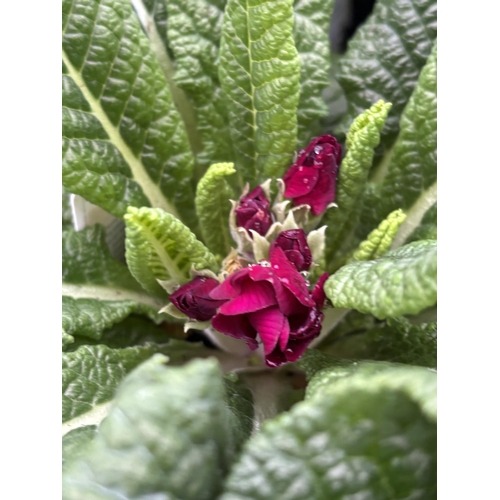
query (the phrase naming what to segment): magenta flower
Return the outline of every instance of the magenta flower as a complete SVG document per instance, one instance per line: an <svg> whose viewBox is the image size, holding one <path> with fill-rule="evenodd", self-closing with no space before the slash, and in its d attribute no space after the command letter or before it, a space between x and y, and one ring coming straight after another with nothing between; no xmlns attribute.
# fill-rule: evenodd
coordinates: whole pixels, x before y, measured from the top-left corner
<svg viewBox="0 0 500 500"><path fill-rule="evenodd" d="M341 146L333 136L323 135L313 140L284 175L285 191L284 196L292 199L294 205L308 204L313 215L318 215L324 212L329 204L335 200L336 188L336 182L341 156Z"/></svg>
<svg viewBox="0 0 500 500"><path fill-rule="evenodd" d="M312 255L306 239L306 235L303 229L290 229L281 232L271 246L271 253L275 247L280 247L284 252L288 260L293 263L298 271L308 271L312 262Z"/></svg>
<svg viewBox="0 0 500 500"><path fill-rule="evenodd" d="M237 227L244 227L247 231L254 230L259 234L264 236L272 224L272 220L270 210L270 202L266 197L264 191L261 186L257 186L252 192L241 198L239 204L235 210Z"/></svg>
<svg viewBox="0 0 500 500"><path fill-rule="evenodd" d="M210 292L220 284L216 279L209 278L201 276L197 276L190 282L182 286L170 295L171 302L183 313L191 319L202 321L209 321L216 313L216 309L225 302L223 301L214 299L209 296Z"/></svg>
<svg viewBox="0 0 500 500"><path fill-rule="evenodd" d="M323 317L321 311L324 301L323 285L327 275L322 276L312 294L308 290L304 279L287 258L283 250L278 246L271 251L270 262L265 262L242 269L229 276L224 282L212 290L210 296L215 300L225 301L212 321L212 326L221 333L244 340L251 349L257 349L259 337L264 346L265 359L268 366L276 367L288 361L296 361L303 353L311 341L319 334Z"/></svg>

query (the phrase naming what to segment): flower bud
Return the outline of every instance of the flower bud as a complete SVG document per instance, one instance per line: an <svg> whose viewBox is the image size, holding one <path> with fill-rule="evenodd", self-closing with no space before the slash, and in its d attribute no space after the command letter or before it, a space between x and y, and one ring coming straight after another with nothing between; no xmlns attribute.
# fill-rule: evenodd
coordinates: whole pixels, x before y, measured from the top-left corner
<svg viewBox="0 0 500 500"><path fill-rule="evenodd" d="M305 204L309 205L313 215L318 215L324 212L329 204L335 200L336 183L341 155L341 146L333 136L324 135L314 139L300 155L297 160L288 170L283 178L286 187L284 196L293 200L294 206Z"/></svg>
<svg viewBox="0 0 500 500"><path fill-rule="evenodd" d="M271 246L270 253L272 253L276 247L280 247L284 252L288 260L295 266L298 271L308 271L312 262L312 254L307 242L305 233L303 229L290 229L281 232Z"/></svg>
<svg viewBox="0 0 500 500"><path fill-rule="evenodd" d="M202 321L209 321L216 313L217 308L221 306L225 301L212 299L209 294L213 289L219 285L219 282L215 279L202 276L197 276L190 282L182 286L170 295L170 299L174 306L191 319Z"/></svg>
<svg viewBox="0 0 500 500"><path fill-rule="evenodd" d="M273 222L272 220L270 210L270 202L266 197L264 191L260 185L247 195L241 198L240 202L235 211L237 226L245 228L251 235L250 230L253 230L264 237Z"/></svg>

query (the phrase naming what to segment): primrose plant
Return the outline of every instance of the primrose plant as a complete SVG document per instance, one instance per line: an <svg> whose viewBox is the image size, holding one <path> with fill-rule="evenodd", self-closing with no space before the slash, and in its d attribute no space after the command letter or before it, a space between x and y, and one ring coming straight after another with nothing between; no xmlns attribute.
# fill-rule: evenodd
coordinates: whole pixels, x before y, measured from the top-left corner
<svg viewBox="0 0 500 500"><path fill-rule="evenodd" d="M379 0L342 55L330 54L328 32L334 6L331 0L63 0L63 497L69 499L177 499L182 500L402 498L425 499L436 498L436 288L437 260L436 101L436 2L429 0Z"/></svg>

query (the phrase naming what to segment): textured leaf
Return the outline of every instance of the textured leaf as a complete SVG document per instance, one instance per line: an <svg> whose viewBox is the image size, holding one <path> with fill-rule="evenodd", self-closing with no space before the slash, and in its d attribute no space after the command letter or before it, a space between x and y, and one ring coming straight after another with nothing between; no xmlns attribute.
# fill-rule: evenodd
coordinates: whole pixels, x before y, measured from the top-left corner
<svg viewBox="0 0 500 500"><path fill-rule="evenodd" d="M216 361L195 361L181 368L163 366L167 358L158 355L135 370L121 385L106 420L102 422L97 435L81 459L67 466L63 479L63 497L68 500L152 498L178 500L213 500L221 490L221 483L230 466L236 451L235 432L237 421L224 399L225 388Z"/></svg>
<svg viewBox="0 0 500 500"><path fill-rule="evenodd" d="M326 233L326 261L330 266L333 257L340 244L355 226L359 214L360 200L366 184L374 153L374 149L379 143L381 131L384 126L391 104L379 101L355 119L350 128L346 139L347 153L340 166L338 179L336 201L338 208L328 210L324 217L324 222L328 227Z"/></svg>
<svg viewBox="0 0 500 500"><path fill-rule="evenodd" d="M67 193L62 187L62 226L63 230L66 229L72 229L73 227L72 215L70 203L69 198L70 200L70 193Z"/></svg>
<svg viewBox="0 0 500 500"><path fill-rule="evenodd" d="M343 366L339 369L331 368L331 379L303 402L296 404L290 411L264 423L261 432L248 441L240 459L234 466L226 484L226 492L220 500L266 500L272 498L343 500L348 498L379 499L408 498L426 500L436 497L436 437L435 406L436 374L424 368L389 366L374 368L373 364L366 371L358 367L350 375ZM323 371L316 376L325 376Z"/></svg>
<svg viewBox="0 0 500 500"><path fill-rule="evenodd" d="M224 9L226 0L167 0L166 3L169 17L168 28L169 43L176 60L175 82L191 98L196 114L198 131L201 135L203 151L197 156L198 162L206 168L212 163L232 160L232 155L228 120L218 76L219 46Z"/></svg>
<svg viewBox="0 0 500 500"><path fill-rule="evenodd" d="M346 132L355 117L377 100L382 99L393 104L387 120L387 124L382 133L381 143L384 148L390 146L394 141L399 130L399 118L417 82L420 71L430 54L437 31L437 8L435 0L378 0L375 5L372 13L365 23L359 28L349 42L347 51L340 60L339 81L345 92L348 103L348 110L339 127L339 131Z"/></svg>
<svg viewBox="0 0 500 500"><path fill-rule="evenodd" d="M193 168L193 161L182 120L174 105L164 76L128 0L63 0L63 185L70 191L80 195L121 218L129 205L158 207L180 216L188 223L194 224L194 209L190 181Z"/></svg>
<svg viewBox="0 0 500 500"><path fill-rule="evenodd" d="M157 280L165 281L173 280L177 283L189 282L189 273L193 265L197 269L209 268L216 271L217 265L215 258L187 227L172 215L159 209L129 207L128 211L124 218L126 225L126 258L131 273L148 292L161 296L165 296L165 292Z"/></svg>
<svg viewBox="0 0 500 500"><path fill-rule="evenodd" d="M407 241L407 243L420 240L427 239L437 239L437 202L425 213L420 225L413 231Z"/></svg>
<svg viewBox="0 0 500 500"><path fill-rule="evenodd" d="M167 32L168 18L166 4L165 0L143 0L142 2L146 10L153 20L157 31L163 43L165 50L169 51L169 55L172 59L171 49L168 45Z"/></svg>
<svg viewBox="0 0 500 500"><path fill-rule="evenodd" d="M63 298L63 343L69 344L75 334L97 339L101 337L103 330L122 320L130 314L144 314L159 322L166 316L157 314L163 303L147 294L132 276L125 265L113 259L106 245L104 226L94 225L77 232L73 230L64 231L62 244L63 278L62 290Z"/></svg>
<svg viewBox="0 0 500 500"><path fill-rule="evenodd" d="M213 252L224 258L229 252L233 244L229 229L229 216L231 205L229 200L234 198L234 193L224 177L234 174L236 172L232 163L219 163L211 166L198 184L195 201L196 209L203 237L208 248Z"/></svg>
<svg viewBox="0 0 500 500"><path fill-rule="evenodd" d="M324 287L325 292L335 307L351 308L363 313L370 313L379 319L401 316L407 314L417 314L424 309L437 303L437 242L432 240L426 240L409 244L388 253L382 258L371 261L354 262L343 267L327 280Z"/></svg>
<svg viewBox="0 0 500 500"><path fill-rule="evenodd" d="M406 216L402 210L397 210L390 213L387 218L382 221L376 229L371 232L366 240L362 242L352 256L352 261L359 261L376 259L384 255L390 248L399 228L406 218Z"/></svg>
<svg viewBox="0 0 500 500"><path fill-rule="evenodd" d="M292 35L293 15L292 0L253 0L249 3L245 0L228 0L225 12L221 38L219 76L228 107L231 136L235 154L235 164L245 181L261 180L270 177L280 177L291 162L297 143L297 109L299 98L300 63Z"/></svg>
<svg viewBox="0 0 500 500"><path fill-rule="evenodd" d="M381 185L376 185L374 193L365 199L360 232L372 227L380 220L393 210L401 208L408 212L420 202L419 198L424 195L436 181L437 177L437 44L421 73L418 83L401 117L401 129L397 142L384 160L387 165L387 173Z"/></svg>
<svg viewBox="0 0 500 500"><path fill-rule="evenodd" d="M63 436L62 443L62 452L63 468L68 461L75 460L81 456L84 452L85 447L91 442L96 435L97 431L97 426L93 425L88 425L74 429Z"/></svg>
<svg viewBox="0 0 500 500"><path fill-rule="evenodd" d="M114 395L117 386L130 371L142 362L158 352L168 352L168 345L158 345L138 346L121 349L113 349L103 345L81 346L74 352L63 353L63 377L62 416L63 422L93 411L95 407L111 400Z"/></svg>
<svg viewBox="0 0 500 500"><path fill-rule="evenodd" d="M300 60L300 97L297 111L298 137L298 147L305 147L315 135L319 135L317 119L327 115L328 109L322 97L322 92L329 84L330 55L328 33L333 7L333 0L294 0L294 20L293 35L295 44Z"/></svg>

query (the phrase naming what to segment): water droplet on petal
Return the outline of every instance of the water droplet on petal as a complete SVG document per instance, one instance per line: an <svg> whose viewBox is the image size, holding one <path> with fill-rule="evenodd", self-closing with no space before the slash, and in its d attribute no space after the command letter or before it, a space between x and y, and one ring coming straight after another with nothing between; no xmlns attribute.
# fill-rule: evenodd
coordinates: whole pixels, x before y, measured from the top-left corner
<svg viewBox="0 0 500 500"><path fill-rule="evenodd" d="M309 184L309 179L303 179L303 183L305 184Z"/></svg>
<svg viewBox="0 0 500 500"><path fill-rule="evenodd" d="M265 267L271 267L271 266L270 262L264 259L260 261L259 262L260 266Z"/></svg>
<svg viewBox="0 0 500 500"><path fill-rule="evenodd" d="M301 172L305 169L304 168L303 166L300 166L298 170Z"/></svg>
<svg viewBox="0 0 500 500"><path fill-rule="evenodd" d="M319 154L323 149L323 147L319 145L316 145L314 149L314 153Z"/></svg>
<svg viewBox="0 0 500 500"><path fill-rule="evenodd" d="M286 278L282 278L281 281L286 284L289 284L289 280Z"/></svg>
<svg viewBox="0 0 500 500"><path fill-rule="evenodd" d="M275 269L279 269L279 266L278 265L274 265L273 268Z"/></svg>

